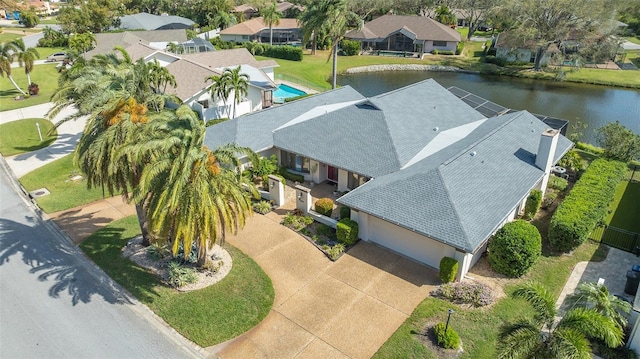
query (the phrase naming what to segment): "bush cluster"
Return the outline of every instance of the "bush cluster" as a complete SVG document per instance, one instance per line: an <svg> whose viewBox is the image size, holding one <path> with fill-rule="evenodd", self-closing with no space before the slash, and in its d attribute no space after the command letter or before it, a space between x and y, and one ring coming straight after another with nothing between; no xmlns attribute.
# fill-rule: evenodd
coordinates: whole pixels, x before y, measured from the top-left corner
<svg viewBox="0 0 640 359"><path fill-rule="evenodd" d="M359 41L344 39L341 42L341 46L342 54L345 56L354 56L359 54L361 46L361 45Z"/></svg>
<svg viewBox="0 0 640 359"><path fill-rule="evenodd" d="M267 44L251 42L246 42L241 45L246 48L254 55L259 56L263 56L288 60L297 61L302 61L303 57L303 51L301 47L297 47L285 45L276 45L274 46Z"/></svg>
<svg viewBox="0 0 640 359"><path fill-rule="evenodd" d="M548 235L551 246L557 251L568 252L574 249L586 240L589 235L605 217L618 185L624 176L627 166L622 162L597 159L592 163L575 185L570 193L558 207L550 222Z"/></svg>
<svg viewBox="0 0 640 359"><path fill-rule="evenodd" d="M265 200L261 201L253 204L253 210L263 215L268 213L272 210L272 206L270 202Z"/></svg>
<svg viewBox="0 0 640 359"><path fill-rule="evenodd" d="M574 150L571 150L565 154L558 163L559 166L576 171L584 170L584 163L580 155Z"/></svg>
<svg viewBox="0 0 640 359"><path fill-rule="evenodd" d="M465 43L461 41L461 42L458 43L455 53L456 55L460 55L464 49Z"/></svg>
<svg viewBox="0 0 640 359"><path fill-rule="evenodd" d="M343 218L338 222L336 230L336 234L338 241L348 246L353 244L357 241L358 237L358 223L348 218Z"/></svg>
<svg viewBox="0 0 640 359"><path fill-rule="evenodd" d="M326 252L330 259L334 261L338 259L344 252L345 248L344 244L340 243L338 243L332 246L326 245L321 246L325 252L326 250Z"/></svg>
<svg viewBox="0 0 640 359"><path fill-rule="evenodd" d="M340 219L346 218L350 218L351 211L349 207L345 206L341 206L340 209Z"/></svg>
<svg viewBox="0 0 640 359"><path fill-rule="evenodd" d="M533 265L541 255L542 243L541 235L536 227L524 220L516 220L506 224L494 235L489 244L489 262L491 266L496 272L512 277L519 277L525 274Z"/></svg>
<svg viewBox="0 0 640 359"><path fill-rule="evenodd" d="M288 180L290 180L296 182L300 182L300 183L304 182L304 177L303 175L295 174L290 172L284 167L280 167L279 170L279 175Z"/></svg>
<svg viewBox="0 0 640 359"><path fill-rule="evenodd" d="M525 204L524 217L526 219L532 219L538 211L542 202L542 194L541 190L533 189L527 199Z"/></svg>
<svg viewBox="0 0 640 359"><path fill-rule="evenodd" d="M460 340L459 336L455 330L450 326L446 329L445 323L440 322L434 326L433 330L438 344L439 345L446 349L457 349L460 344Z"/></svg>
<svg viewBox="0 0 640 359"><path fill-rule="evenodd" d="M330 239L336 239L336 230L329 226L321 223L318 223L316 229L316 234L324 236Z"/></svg>
<svg viewBox="0 0 640 359"><path fill-rule="evenodd" d="M197 271L193 268L183 266L176 262L170 262L168 270L169 278L168 280L170 285L176 288L178 288L188 284L197 283L198 277Z"/></svg>
<svg viewBox="0 0 640 359"><path fill-rule="evenodd" d="M555 190L562 191L561 192L566 190L568 186L568 182L566 179L556 176L550 176L548 184L548 188L550 188Z"/></svg>
<svg viewBox="0 0 640 359"><path fill-rule="evenodd" d="M480 283L457 282L455 283L449 283L439 286L433 293L434 296L442 298L457 304L469 304L478 307L489 305L493 302L493 298L491 290L488 286Z"/></svg>
<svg viewBox="0 0 640 359"><path fill-rule="evenodd" d="M309 216L298 215L290 212L286 214L283 220L282 224L297 231L300 231L308 225L313 223L313 218Z"/></svg>
<svg viewBox="0 0 640 359"><path fill-rule="evenodd" d="M334 203L332 199L328 198L319 198L315 203L315 211L322 215L326 216L331 217L334 205Z"/></svg>
<svg viewBox="0 0 640 359"><path fill-rule="evenodd" d="M488 63L495 64L501 67L502 67L506 66L507 62L505 58L501 57L497 57L492 55L489 55L485 57L485 62Z"/></svg>
<svg viewBox="0 0 640 359"><path fill-rule="evenodd" d="M439 266L439 276L443 283L449 283L454 281L459 267L459 263L456 259L449 257L444 256L441 260Z"/></svg>

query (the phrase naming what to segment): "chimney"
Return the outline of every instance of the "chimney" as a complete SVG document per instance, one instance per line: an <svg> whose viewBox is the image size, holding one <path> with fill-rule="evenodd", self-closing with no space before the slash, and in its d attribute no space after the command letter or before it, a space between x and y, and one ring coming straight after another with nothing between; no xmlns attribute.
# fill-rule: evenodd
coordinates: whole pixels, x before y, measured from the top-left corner
<svg viewBox="0 0 640 359"><path fill-rule="evenodd" d="M553 161L559 136L559 131L554 129L548 128L541 135L538 149L535 160L535 165L546 173L550 171L551 166L553 165Z"/></svg>

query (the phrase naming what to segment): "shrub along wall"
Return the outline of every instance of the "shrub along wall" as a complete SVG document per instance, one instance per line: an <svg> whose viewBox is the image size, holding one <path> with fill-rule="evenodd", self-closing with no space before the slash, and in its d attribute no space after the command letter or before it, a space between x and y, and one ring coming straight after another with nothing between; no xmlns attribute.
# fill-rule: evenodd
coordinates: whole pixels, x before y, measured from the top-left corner
<svg viewBox="0 0 640 359"><path fill-rule="evenodd" d="M627 167L623 162L596 159L589 167L565 199L558 207L550 222L549 231L549 238L551 246L556 250L566 252L573 250L586 240L588 236L605 217L609 206L614 197L617 186L624 176Z"/></svg>
<svg viewBox="0 0 640 359"><path fill-rule="evenodd" d="M297 61L302 61L303 57L303 52L301 47L287 46L288 45L282 46L283 45L272 46L267 44L250 42L248 42L241 44L245 47L253 54L259 56L263 56L288 60Z"/></svg>

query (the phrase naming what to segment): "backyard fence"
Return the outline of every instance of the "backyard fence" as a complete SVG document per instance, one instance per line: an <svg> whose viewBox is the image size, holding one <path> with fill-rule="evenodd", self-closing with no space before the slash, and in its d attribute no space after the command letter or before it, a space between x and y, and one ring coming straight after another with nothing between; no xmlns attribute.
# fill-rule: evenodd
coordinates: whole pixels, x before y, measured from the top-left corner
<svg viewBox="0 0 640 359"><path fill-rule="evenodd" d="M640 234L638 233L632 232L616 227L606 225L604 226L598 227L591 233L590 238L591 239L628 252L639 254L640 238Z"/></svg>
<svg viewBox="0 0 640 359"><path fill-rule="evenodd" d="M284 74L275 74L275 79L280 80L282 80L290 82L304 86L308 88L319 92L323 92L327 90L326 88L323 88L314 83L291 76Z"/></svg>

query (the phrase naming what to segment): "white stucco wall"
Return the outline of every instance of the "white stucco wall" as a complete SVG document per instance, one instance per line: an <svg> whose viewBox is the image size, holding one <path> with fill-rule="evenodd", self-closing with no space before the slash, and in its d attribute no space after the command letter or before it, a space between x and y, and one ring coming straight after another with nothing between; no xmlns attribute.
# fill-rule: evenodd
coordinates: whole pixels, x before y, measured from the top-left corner
<svg viewBox="0 0 640 359"><path fill-rule="evenodd" d="M435 49L446 51L455 51L457 47L457 42L446 42L446 46L437 46L437 47L433 45L433 41L429 40L428 40L424 42L424 47L423 52L428 53L426 52L431 52Z"/></svg>
<svg viewBox="0 0 640 359"><path fill-rule="evenodd" d="M343 192L349 190L348 185L348 171L347 171L343 169L338 169L338 191Z"/></svg>
<svg viewBox="0 0 640 359"><path fill-rule="evenodd" d="M271 68L266 68L260 69L273 81L275 81L274 68L270 67Z"/></svg>
<svg viewBox="0 0 640 359"><path fill-rule="evenodd" d="M151 62L155 60L158 60L159 64L163 67L165 67L171 63L176 61L179 59L178 58L165 53L156 52L145 59L145 62ZM165 47L160 50L163 50L166 48L166 44Z"/></svg>
<svg viewBox="0 0 640 359"><path fill-rule="evenodd" d="M262 109L262 90L256 87L249 86L247 98L251 103L251 112L254 112Z"/></svg>

